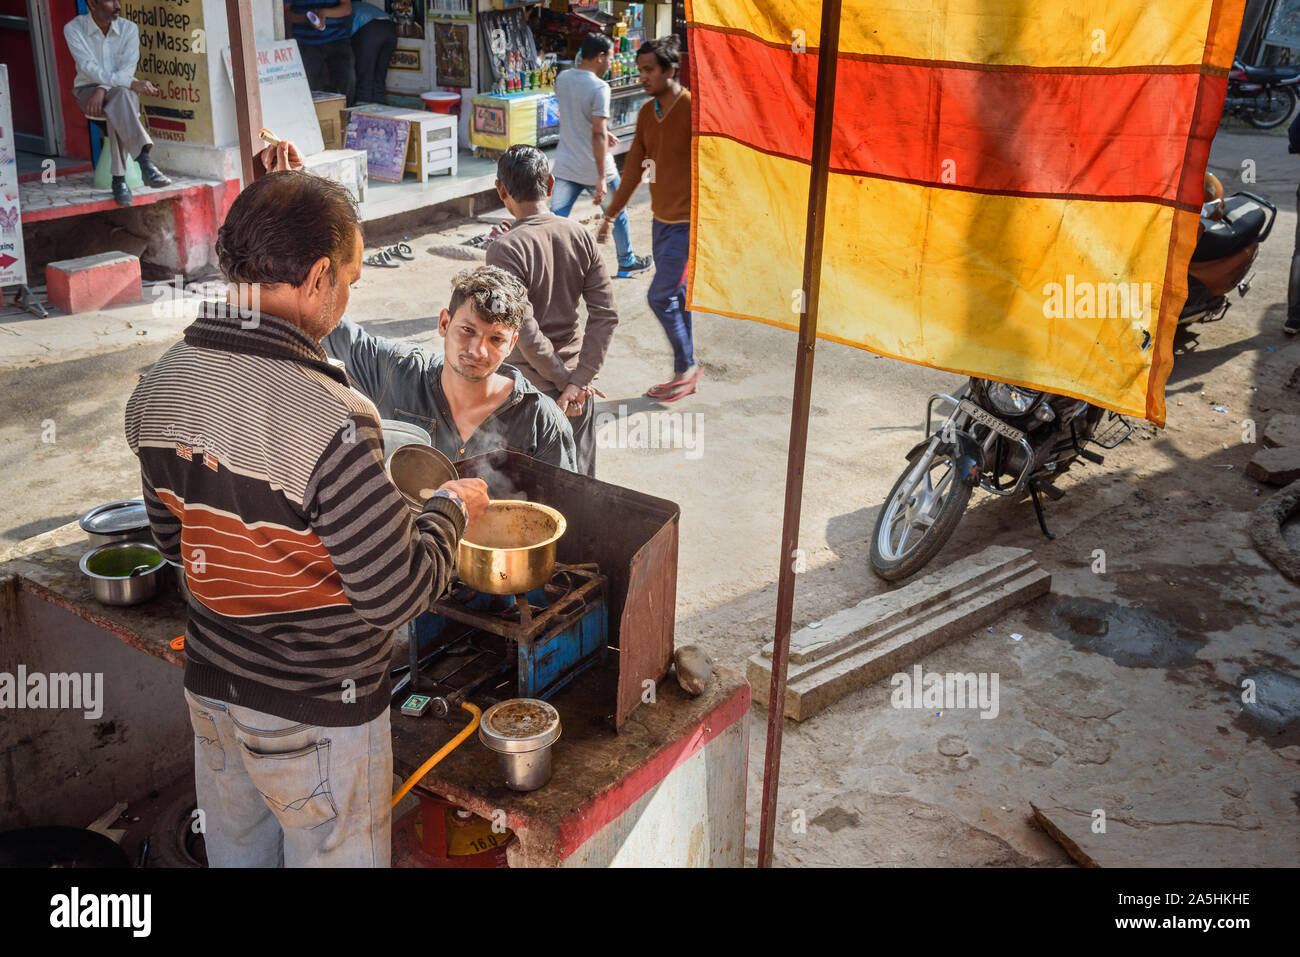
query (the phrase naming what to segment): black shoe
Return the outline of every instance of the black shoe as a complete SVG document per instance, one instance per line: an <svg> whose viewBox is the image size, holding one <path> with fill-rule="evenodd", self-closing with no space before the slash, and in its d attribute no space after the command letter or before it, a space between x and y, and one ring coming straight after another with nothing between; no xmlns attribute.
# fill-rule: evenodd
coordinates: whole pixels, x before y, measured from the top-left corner
<svg viewBox="0 0 1300 957"><path fill-rule="evenodd" d="M629 263L625 265L620 265L617 274L617 278L628 278L647 271L651 268L652 262L652 257L648 256L638 257L634 255Z"/></svg>
<svg viewBox="0 0 1300 957"><path fill-rule="evenodd" d="M112 178L112 191L113 197L119 206L128 207L132 205L133 201L132 193L126 184L124 175L120 177L116 176Z"/></svg>
<svg viewBox="0 0 1300 957"><path fill-rule="evenodd" d="M1283 329L1284 333L1291 335L1295 335L1300 332L1300 315L1295 316L1289 316L1284 324Z"/></svg>
<svg viewBox="0 0 1300 957"><path fill-rule="evenodd" d="M162 188L172 184L172 180L160 171L147 154L142 154L138 161L140 166L142 178L145 185L154 188Z"/></svg>

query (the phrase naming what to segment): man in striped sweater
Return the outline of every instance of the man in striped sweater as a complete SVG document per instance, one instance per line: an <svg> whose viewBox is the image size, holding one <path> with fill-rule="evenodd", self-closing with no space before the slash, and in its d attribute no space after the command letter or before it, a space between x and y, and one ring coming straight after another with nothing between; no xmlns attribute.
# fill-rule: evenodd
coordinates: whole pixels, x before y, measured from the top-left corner
<svg viewBox="0 0 1300 957"><path fill-rule="evenodd" d="M195 734L196 783L210 863L216 866L388 866L390 854L392 759L389 717L391 634L445 590L453 573L457 544L469 520L486 508L486 487L479 479L447 483L414 518L383 470L378 412L327 359L319 341L337 325L361 266L362 241L355 208L341 186L301 171L271 173L252 184L236 199L219 234L217 248L225 276L239 291L226 304L210 303L141 380L126 406L126 436L141 465L143 491L156 541L168 559L183 564L191 596L186 637L185 693Z"/></svg>

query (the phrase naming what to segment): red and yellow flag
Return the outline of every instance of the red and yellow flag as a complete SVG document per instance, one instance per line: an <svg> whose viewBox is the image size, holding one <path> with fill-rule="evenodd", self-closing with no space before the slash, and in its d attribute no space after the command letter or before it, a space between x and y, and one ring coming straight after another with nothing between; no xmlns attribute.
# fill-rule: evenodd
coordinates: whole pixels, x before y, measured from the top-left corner
<svg viewBox="0 0 1300 957"><path fill-rule="evenodd" d="M915 363L1069 395L1162 424L1176 319L1186 297L1186 270L1195 242L1209 147L1218 123L1245 0L844 0L840 29L818 335ZM687 0L692 75L694 192L689 297L691 308L798 329L822 4L808 0Z"/></svg>

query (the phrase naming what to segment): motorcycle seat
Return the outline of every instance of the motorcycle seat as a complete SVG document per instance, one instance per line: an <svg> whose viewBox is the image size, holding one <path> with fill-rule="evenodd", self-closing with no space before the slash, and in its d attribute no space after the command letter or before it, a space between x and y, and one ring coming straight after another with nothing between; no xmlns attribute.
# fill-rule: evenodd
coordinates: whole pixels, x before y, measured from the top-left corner
<svg viewBox="0 0 1300 957"><path fill-rule="evenodd" d="M1267 216L1263 208L1247 197L1235 196L1225 200L1226 219L1220 221L1202 220L1207 226L1198 242L1191 258L1194 263L1225 258L1239 252L1255 241L1267 222Z"/></svg>
<svg viewBox="0 0 1300 957"><path fill-rule="evenodd" d="M1275 82L1295 77L1300 71L1294 66L1256 66L1246 65L1244 69L1248 79L1255 82Z"/></svg>

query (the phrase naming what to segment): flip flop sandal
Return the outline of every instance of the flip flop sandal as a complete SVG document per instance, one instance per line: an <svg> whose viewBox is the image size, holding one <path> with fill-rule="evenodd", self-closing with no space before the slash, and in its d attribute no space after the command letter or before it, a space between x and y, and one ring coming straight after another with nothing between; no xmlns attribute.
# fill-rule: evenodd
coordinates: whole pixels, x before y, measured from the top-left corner
<svg viewBox="0 0 1300 957"><path fill-rule="evenodd" d="M659 401L663 403L673 402L697 392L697 382L698 376L686 381L670 392L658 394L655 398Z"/></svg>
<svg viewBox="0 0 1300 957"><path fill-rule="evenodd" d="M399 263L395 262L386 250L380 250L367 257L363 260L364 264L372 266L387 267L394 268L398 267Z"/></svg>
<svg viewBox="0 0 1300 957"><path fill-rule="evenodd" d="M387 247L384 251L391 257L410 261L415 259L412 248L404 242Z"/></svg>
<svg viewBox="0 0 1300 957"><path fill-rule="evenodd" d="M673 397L666 401L672 401L676 399L695 392L700 373L698 368L694 375L655 385L646 390L645 396L662 400L669 396ZM690 391L682 391L688 387Z"/></svg>

